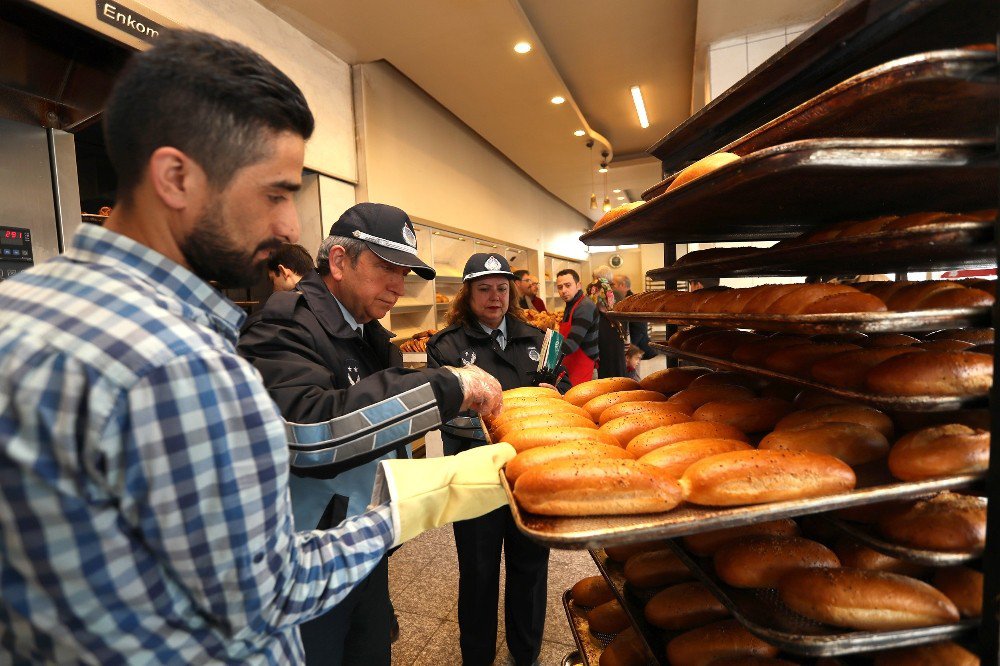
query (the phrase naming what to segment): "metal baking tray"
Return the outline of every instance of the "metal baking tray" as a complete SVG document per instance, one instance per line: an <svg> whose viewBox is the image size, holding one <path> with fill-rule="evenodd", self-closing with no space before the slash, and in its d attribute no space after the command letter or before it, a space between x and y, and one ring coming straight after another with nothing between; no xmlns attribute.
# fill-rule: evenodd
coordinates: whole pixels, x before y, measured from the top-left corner
<svg viewBox="0 0 1000 666"><path fill-rule="evenodd" d="M819 391L849 400L867 404L885 410L913 412L950 411L962 409L984 408L988 406L988 395L952 396L902 396L867 393L837 388L809 380L727 360L679 350L661 342L650 342L652 347L672 357L694 362L718 369L732 370Z"/></svg>
<svg viewBox="0 0 1000 666"><path fill-rule="evenodd" d="M658 242L671 243L792 238L810 229L846 219L864 219L890 213L901 215L929 210L976 210L995 207L998 160L994 140L854 139L814 139L783 144L754 152L671 192L656 197L606 225L584 234L579 240L590 246Z"/></svg>
<svg viewBox="0 0 1000 666"><path fill-rule="evenodd" d="M841 532L877 551L899 559L917 564L935 567L954 566L974 561L982 557L984 549L978 549L974 551L939 551L909 547L886 540L863 526L829 516L822 517Z"/></svg>
<svg viewBox="0 0 1000 666"><path fill-rule="evenodd" d="M669 639L664 640L665 635L671 638L678 633L664 632L650 625L645 619L644 606L648 599L635 594L625 579L622 565L608 558L604 549L592 549L590 553L600 573L606 580L631 621L633 626L643 642L650 663L661 664L667 662L656 655L665 656L665 646Z"/></svg>
<svg viewBox="0 0 1000 666"><path fill-rule="evenodd" d="M956 220L907 229L838 239L798 246L760 249L737 257L691 262L649 271L646 275L653 280L673 280L706 277L761 276L851 275L991 267L996 265L992 221L964 221Z"/></svg>
<svg viewBox="0 0 1000 666"><path fill-rule="evenodd" d="M917 54L886 62L847 79L730 143L718 150L744 155L767 147L798 140L828 137L876 137L969 138L989 135L995 126L998 111L996 89L996 51L991 49L948 49ZM663 192L672 180L673 176L644 191L641 198L648 200Z"/></svg>
<svg viewBox="0 0 1000 666"><path fill-rule="evenodd" d="M571 590L567 589L562 596L563 604L578 653L586 666L598 666L600 656L607 643L594 636L589 630L589 625L583 610L574 603L571 596Z"/></svg>
<svg viewBox="0 0 1000 666"><path fill-rule="evenodd" d="M787 608L773 589L744 590L730 587L717 578L712 570L711 561L692 557L677 541L670 541L670 546L703 584L710 589L746 629L760 638L785 651L799 655L817 657L843 655L924 644L954 638L975 629L979 623L978 619L965 620L955 624L883 632L857 631L825 625L799 615Z"/></svg>
<svg viewBox="0 0 1000 666"><path fill-rule="evenodd" d="M913 499L932 495L943 490L965 488L984 478L985 473L965 475L914 482L902 482L892 479L883 463L855 468L858 479L856 488L849 492L821 497L783 501L766 504L730 507L701 507L684 503L670 512L647 514L567 517L538 515L522 510L516 501L504 472L500 472L501 485L505 490L515 523L522 532L536 541L552 548L567 549L593 549L687 535L753 523L823 512L897 499Z"/></svg>

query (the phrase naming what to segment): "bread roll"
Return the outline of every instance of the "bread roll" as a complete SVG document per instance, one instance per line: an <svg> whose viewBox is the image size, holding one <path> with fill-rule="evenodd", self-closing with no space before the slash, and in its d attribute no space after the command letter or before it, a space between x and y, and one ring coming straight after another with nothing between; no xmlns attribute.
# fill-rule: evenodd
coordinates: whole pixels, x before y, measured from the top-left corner
<svg viewBox="0 0 1000 666"><path fill-rule="evenodd" d="M631 414L613 419L600 426L600 430L614 436L623 448L635 437L658 427L676 424L690 421L692 417L682 412L665 411L667 412Z"/></svg>
<svg viewBox="0 0 1000 666"><path fill-rule="evenodd" d="M868 340L863 346L870 348L878 348L904 346L908 346L920 342L920 339L904 334L887 332L885 333L876 333L868 334Z"/></svg>
<svg viewBox="0 0 1000 666"><path fill-rule="evenodd" d="M867 312L886 312L888 309L885 303L878 297L870 294L855 291L824 296L800 309L800 313L805 315L816 314L852 313Z"/></svg>
<svg viewBox="0 0 1000 666"><path fill-rule="evenodd" d="M668 368L654 372L640 380L641 389L654 391L669 395L685 388L697 377L710 372L707 368L696 367L677 367Z"/></svg>
<svg viewBox="0 0 1000 666"><path fill-rule="evenodd" d="M697 326L682 328L671 335L667 342L669 346L680 348L686 340L704 333L721 330L713 327ZM645 379L659 375L667 376L667 373L673 369L668 368L654 373ZM660 390L652 386L641 387L649 390ZM680 370L685 368L676 368ZM667 391L661 391L666 393Z"/></svg>
<svg viewBox="0 0 1000 666"><path fill-rule="evenodd" d="M704 404L693 412L692 419L698 421L707 421L726 424L744 432L764 432L772 429L776 423L792 409L791 403L775 398L753 398L741 400L723 400L711 402Z"/></svg>
<svg viewBox="0 0 1000 666"><path fill-rule="evenodd" d="M719 152L707 156L695 162L677 173L667 187L666 192L669 192L688 183L712 172L730 163L738 161L741 158L735 154L727 152Z"/></svg>
<svg viewBox="0 0 1000 666"><path fill-rule="evenodd" d="M756 535L791 536L798 535L799 531L797 524L792 519L780 519L773 521L755 523L686 536L682 538L685 548L693 554L703 557L712 556L721 548L727 544L745 537Z"/></svg>
<svg viewBox="0 0 1000 666"><path fill-rule="evenodd" d="M831 455L852 466L859 465L883 458L889 453L889 443L885 436L872 428L854 423L839 423L833 422L801 426L794 428L774 431L765 437L759 444L759 449L767 449L797 451L809 451Z"/></svg>
<svg viewBox="0 0 1000 666"><path fill-rule="evenodd" d="M982 573L968 567L958 566L938 569L934 576L933 585L950 599L955 605L963 617L976 618L980 617L982 612L984 577Z"/></svg>
<svg viewBox="0 0 1000 666"><path fill-rule="evenodd" d="M748 443L748 437L741 431L726 424L701 421L692 421L685 423L658 427L634 437L626 446L626 450L635 457L639 458L661 447L689 440L712 439L736 440Z"/></svg>
<svg viewBox="0 0 1000 666"><path fill-rule="evenodd" d="M783 575L794 569L822 567L837 567L841 565L835 554L825 546L812 540L796 536L753 535L732 541L719 549L715 554L713 560L716 573L725 583L738 588L775 588Z"/></svg>
<svg viewBox="0 0 1000 666"><path fill-rule="evenodd" d="M660 447L641 457L640 462L657 467L676 478L680 478L689 466L698 460L723 453L753 449L750 445L744 441L732 439L696 439L678 442Z"/></svg>
<svg viewBox="0 0 1000 666"><path fill-rule="evenodd" d="M943 339L921 342L913 345L912 349L918 349L926 351L945 352L955 352L964 351L972 347L972 344L964 341Z"/></svg>
<svg viewBox="0 0 1000 666"><path fill-rule="evenodd" d="M641 200L639 201L631 202L614 207L605 213L594 225L595 229L602 227L614 221L628 213L632 210L644 204L646 202Z"/></svg>
<svg viewBox="0 0 1000 666"><path fill-rule="evenodd" d="M943 309L964 308L985 307L992 306L995 300L993 295L983 290L972 288L968 288L961 290L947 290L935 293L921 301L919 305L920 309Z"/></svg>
<svg viewBox="0 0 1000 666"><path fill-rule="evenodd" d="M634 390L639 388L638 381L625 377L613 377L591 380L574 386L564 395L564 399L571 404L582 407L593 398L610 392L626 390Z"/></svg>
<svg viewBox="0 0 1000 666"><path fill-rule="evenodd" d="M541 446L528 449L518 454L506 464L505 472L508 479L512 485L528 469L560 460L583 458L614 459L634 459L631 454L618 446L589 442L582 442L576 441L548 446Z"/></svg>
<svg viewBox="0 0 1000 666"><path fill-rule="evenodd" d="M856 390L863 388L869 370L888 359L906 354L921 353L926 350L911 346L899 346L895 347L887 347L869 348L839 353L816 361L809 367L809 372L814 379L821 383L836 387Z"/></svg>
<svg viewBox="0 0 1000 666"><path fill-rule="evenodd" d="M556 390L548 387L530 386L528 387L519 387L503 391L502 396L505 401L514 398L545 398L562 399L561 394Z"/></svg>
<svg viewBox="0 0 1000 666"><path fill-rule="evenodd" d="M676 403L668 403L664 401L638 401L634 402L622 402L605 409L599 416L598 423L602 426L610 421L624 416L635 415L671 414L689 416L684 410L684 406Z"/></svg>
<svg viewBox="0 0 1000 666"><path fill-rule="evenodd" d="M534 409L544 407L549 411L565 411L572 412L576 409L573 405L560 398L536 397L530 397L520 396L505 399L503 405L501 415L511 411L523 409Z"/></svg>
<svg viewBox="0 0 1000 666"><path fill-rule="evenodd" d="M858 295L862 294L852 287L825 283L815 284L797 285L797 288L785 294L772 303L766 310L766 314L788 315L804 314L806 309L813 305L820 299L833 295L846 293Z"/></svg>
<svg viewBox="0 0 1000 666"><path fill-rule="evenodd" d="M577 582L571 589L571 597L575 604L586 607L595 607L613 600L615 597L614 593L603 576L598 575L585 578Z"/></svg>
<svg viewBox="0 0 1000 666"><path fill-rule="evenodd" d="M976 345L981 344L985 344L994 342L994 332L992 328L977 329L963 328L956 329L945 329L933 332L924 337L928 340L939 340L946 339L964 341Z"/></svg>
<svg viewBox="0 0 1000 666"><path fill-rule="evenodd" d="M615 446L619 445L617 439L611 435L591 427L560 427L531 428L513 431L503 440L511 444L518 453L537 447L554 445L569 442L590 442Z"/></svg>
<svg viewBox="0 0 1000 666"><path fill-rule="evenodd" d="M545 515L604 515L653 513L671 510L681 501L681 492L676 480L656 468L630 460L600 460L585 459L558 461L531 469L519 477L514 488L515 498L527 511Z"/></svg>
<svg viewBox="0 0 1000 666"><path fill-rule="evenodd" d="M696 582L685 582L666 588L651 598L644 608L644 616L651 625L662 629L674 631L689 629L728 617L729 612L722 604L703 584Z"/></svg>
<svg viewBox="0 0 1000 666"><path fill-rule="evenodd" d="M711 385L685 389L676 393L667 399L667 403L679 405L684 410L691 414L699 407L709 402L721 400L733 400L754 398L754 392L744 386L728 385Z"/></svg>
<svg viewBox="0 0 1000 666"><path fill-rule="evenodd" d="M912 311L921 309L921 303L929 297L942 291L963 289L962 285L956 282L944 281L925 281L911 283L901 288L891 295L885 302L891 311Z"/></svg>
<svg viewBox="0 0 1000 666"><path fill-rule="evenodd" d="M691 579L692 575L686 566L671 549L662 549L661 550L649 551L634 555L627 560L624 567L624 575L626 580L630 585L640 588L655 587Z"/></svg>
<svg viewBox="0 0 1000 666"><path fill-rule="evenodd" d="M666 651L669 662L672 666L707 666L724 657L775 657L778 653L778 649L755 637L736 620L724 620L690 630L674 638L668 643Z"/></svg>
<svg viewBox="0 0 1000 666"><path fill-rule="evenodd" d="M734 314L743 312L747 304L752 299L757 296L759 292L769 285L762 285L748 288L735 289L736 294L732 300L722 306L719 313Z"/></svg>
<svg viewBox="0 0 1000 666"><path fill-rule="evenodd" d="M906 481L913 481L940 476L965 474L985 471L989 464L990 432L974 429L957 423L927 428L904 435L891 449L888 462L890 471L896 478Z"/></svg>
<svg viewBox="0 0 1000 666"><path fill-rule="evenodd" d="M945 551L979 551L984 547L986 528L986 501L980 498L949 492L943 492L929 499L916 501L905 511L894 512L891 516L882 519L879 523L880 532L889 540L918 548Z"/></svg>
<svg viewBox="0 0 1000 666"><path fill-rule="evenodd" d="M776 424L775 430L785 430L798 428L804 426L834 422L860 424L876 430L886 437L891 437L893 433L893 422L886 414L874 408L862 405L846 403L842 404L826 405L809 409L804 409L789 414Z"/></svg>
<svg viewBox="0 0 1000 666"><path fill-rule="evenodd" d="M590 631L605 634L615 634L623 630L631 625L629 617L616 598L595 607L586 613Z"/></svg>
<svg viewBox="0 0 1000 666"><path fill-rule="evenodd" d="M566 409L558 408L545 404L529 406L519 406L503 410L499 416L492 420L482 419L496 442L503 438L499 434L509 432L514 424L522 423L524 419L539 416L544 416L554 414L576 414L589 419L589 414L581 408L562 402Z"/></svg>
<svg viewBox="0 0 1000 666"><path fill-rule="evenodd" d="M760 314L769 313L771 305L784 296L795 291L804 285L799 284L782 284L778 285L767 285L761 289L751 298L746 301L741 311L742 314Z"/></svg>
<svg viewBox="0 0 1000 666"><path fill-rule="evenodd" d="M597 666L645 666L648 662L647 651L634 628L630 626L618 634L601 653Z"/></svg>
<svg viewBox="0 0 1000 666"><path fill-rule="evenodd" d="M730 336L735 332L730 330L709 330L686 338L679 344L678 348L685 351L695 352L699 346L708 341L721 337L725 338Z"/></svg>
<svg viewBox="0 0 1000 666"><path fill-rule="evenodd" d="M819 344L855 344L863 347L867 346L868 338L868 334L857 332L845 332L843 333L815 334L809 337L809 341Z"/></svg>
<svg viewBox="0 0 1000 666"><path fill-rule="evenodd" d="M745 365L760 366L765 358L772 353L785 348L809 343L809 339L804 336L796 335L779 334L762 340L747 342L735 348L731 355L731 360Z"/></svg>
<svg viewBox="0 0 1000 666"><path fill-rule="evenodd" d="M819 344L812 343L808 344L788 347L771 353L763 361L763 367L787 375L811 379L810 370L811 366L821 360L840 353L861 350L857 345L847 344Z"/></svg>
<svg viewBox="0 0 1000 666"><path fill-rule="evenodd" d="M729 506L772 502L821 496L849 491L855 487L856 477L850 467L838 459L830 456L808 452L753 450L720 454L695 462L685 472L680 482L685 500L696 504L710 506Z"/></svg>
<svg viewBox="0 0 1000 666"><path fill-rule="evenodd" d="M727 287L722 287L720 290L712 292L710 296L696 305L691 312L702 313L715 313L719 312L733 300L740 290Z"/></svg>
<svg viewBox="0 0 1000 666"><path fill-rule="evenodd" d="M662 394L657 392L637 389L635 390L615 391L598 396L585 403L583 407L591 416L594 421L597 421L603 411L615 405L626 402L649 401L664 401L668 398Z"/></svg>
<svg viewBox="0 0 1000 666"><path fill-rule="evenodd" d="M727 331L721 335L717 335L705 340L699 342L692 351L701 355L716 358L728 359L736 348L748 342L758 339L761 337L756 334L745 331Z"/></svg>
<svg viewBox="0 0 1000 666"><path fill-rule="evenodd" d="M926 571L927 567L900 559L877 551L864 544L849 538L841 537L834 545L833 549L843 567L893 573L914 577L922 576Z"/></svg>
<svg viewBox="0 0 1000 666"><path fill-rule="evenodd" d="M656 540L629 544L617 546L609 546L605 547L605 552L609 559L623 564L631 557L639 553L664 549L665 543L661 540Z"/></svg>
<svg viewBox="0 0 1000 666"><path fill-rule="evenodd" d="M752 390L760 389L764 382L760 378L737 372L721 371L719 372L713 372L702 375L691 382L690 387L695 388L703 386L718 385L731 385L742 386Z"/></svg>
<svg viewBox="0 0 1000 666"><path fill-rule="evenodd" d="M587 417L572 413L555 412L557 413L540 414L514 419L506 419L502 424L496 425L492 431L497 440L502 441L515 432L523 430L556 427L554 428L571 427L597 429L597 425Z"/></svg>
<svg viewBox="0 0 1000 666"><path fill-rule="evenodd" d="M880 653L874 656L874 666L980 666L980 660L972 653L954 642L947 641L938 643L902 648Z"/></svg>
<svg viewBox="0 0 1000 666"><path fill-rule="evenodd" d="M828 405L843 404L852 404L846 399L826 393L822 391L810 389L804 389L796 394L793 400L793 405L799 410L805 410Z"/></svg>
<svg viewBox="0 0 1000 666"><path fill-rule="evenodd" d="M902 575L873 571L842 568L796 569L786 574L779 583L778 589L781 600L792 610L808 618L836 626L861 630L884 631L930 626L958 622L959 614L953 603L943 594L926 583Z"/></svg>
<svg viewBox="0 0 1000 666"><path fill-rule="evenodd" d="M908 355L892 358L872 368L866 379L866 387L874 393L907 396L917 395L956 396L985 394L992 383L993 360L985 355L965 352L926 352L915 356Z"/></svg>

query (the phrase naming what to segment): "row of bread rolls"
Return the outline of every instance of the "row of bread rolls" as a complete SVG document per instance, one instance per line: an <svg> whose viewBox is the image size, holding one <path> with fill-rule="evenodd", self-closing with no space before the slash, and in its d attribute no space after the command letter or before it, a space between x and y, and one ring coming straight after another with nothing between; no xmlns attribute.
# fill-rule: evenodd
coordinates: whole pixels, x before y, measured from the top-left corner
<svg viewBox="0 0 1000 666"><path fill-rule="evenodd" d="M711 287L691 292L670 290L642 292L626 298L615 305L614 311L624 313L650 313L788 315L877 312L903 312L985 306L993 305L994 293L955 281L941 280L922 282L873 282L844 285L824 283L763 285L745 288Z"/></svg>

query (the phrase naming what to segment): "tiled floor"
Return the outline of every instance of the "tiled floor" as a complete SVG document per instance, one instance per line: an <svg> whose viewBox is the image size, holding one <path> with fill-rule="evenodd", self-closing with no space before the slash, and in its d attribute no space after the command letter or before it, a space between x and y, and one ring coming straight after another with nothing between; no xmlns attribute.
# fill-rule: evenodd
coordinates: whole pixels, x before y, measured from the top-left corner
<svg viewBox="0 0 1000 666"><path fill-rule="evenodd" d="M461 662L457 616L458 569L452 530L449 526L426 533L406 544L389 559L389 581L390 593L400 624L400 639L393 645L392 666L437 666L443 664L458 666ZM582 578L598 574L588 552L553 550L550 555L548 589L548 602L543 644L539 660L541 666L559 666L564 656L575 649L562 604L562 593ZM502 666L507 663L508 653L503 634L502 607L498 612L500 626L496 664Z"/></svg>

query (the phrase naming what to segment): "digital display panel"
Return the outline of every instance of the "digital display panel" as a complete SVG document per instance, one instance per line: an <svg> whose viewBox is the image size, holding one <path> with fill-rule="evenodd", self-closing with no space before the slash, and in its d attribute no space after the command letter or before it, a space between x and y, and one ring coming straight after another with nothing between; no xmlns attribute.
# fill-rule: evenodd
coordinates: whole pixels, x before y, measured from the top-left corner
<svg viewBox="0 0 1000 666"><path fill-rule="evenodd" d="M2 231L0 235L0 244L5 245L22 246L25 242L25 231L21 229L17 229L1 227Z"/></svg>

